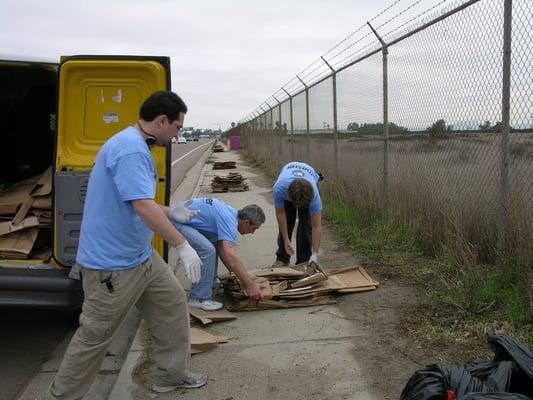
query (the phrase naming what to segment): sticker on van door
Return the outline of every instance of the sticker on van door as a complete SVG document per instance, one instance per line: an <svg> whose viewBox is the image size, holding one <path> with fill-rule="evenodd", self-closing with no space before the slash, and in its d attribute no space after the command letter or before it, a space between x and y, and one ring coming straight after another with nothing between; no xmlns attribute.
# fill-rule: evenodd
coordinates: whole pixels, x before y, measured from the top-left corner
<svg viewBox="0 0 533 400"><path fill-rule="evenodd" d="M117 123L119 122L119 118L118 113L114 112L105 112L102 117L104 122L107 124Z"/></svg>

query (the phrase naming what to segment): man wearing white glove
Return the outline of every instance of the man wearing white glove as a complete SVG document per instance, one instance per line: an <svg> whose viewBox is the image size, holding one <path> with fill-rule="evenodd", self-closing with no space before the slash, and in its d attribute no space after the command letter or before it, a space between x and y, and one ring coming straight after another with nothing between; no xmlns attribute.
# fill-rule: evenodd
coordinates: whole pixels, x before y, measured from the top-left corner
<svg viewBox="0 0 533 400"><path fill-rule="evenodd" d="M125 128L103 144L96 157L88 183L76 260L80 273L85 297L80 318L80 326L72 338L56 376L44 396L47 400L80 399L86 394L99 371L110 341L132 307L137 306L155 339L152 343L155 364L152 390L165 393L178 388L196 388L207 384L207 375L191 373L187 368L190 352L190 330L186 294L169 267L151 245L153 233L157 233L170 245L176 247L191 280L199 280L201 260L168 219L168 210L155 202L157 173L149 146L167 146L172 137L178 137L188 107L174 92L161 91L151 94L140 107L138 124Z"/></svg>
<svg viewBox="0 0 533 400"><path fill-rule="evenodd" d="M212 290L217 274L217 255L220 257L226 267L237 276L246 294L251 298L258 300L262 298L260 287L247 273L241 260L236 253L235 248L238 233L243 234L252 234L265 222L265 214L258 205L249 205L238 211L224 202L214 198L197 198L188 204L188 209L197 211L197 214L186 223L176 220L175 213L169 213L174 225L186 238L192 247L196 250L202 261L202 270L200 279L192 284L190 292L189 306L209 310L217 310L223 307L222 303L212 300ZM196 273L192 273L193 277L197 277Z"/></svg>

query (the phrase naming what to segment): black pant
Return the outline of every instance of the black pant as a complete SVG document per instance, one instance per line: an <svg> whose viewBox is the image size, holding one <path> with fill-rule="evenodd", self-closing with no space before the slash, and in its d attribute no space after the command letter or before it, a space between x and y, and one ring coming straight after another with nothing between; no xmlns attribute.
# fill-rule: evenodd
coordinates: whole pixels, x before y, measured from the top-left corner
<svg viewBox="0 0 533 400"><path fill-rule="evenodd" d="M296 264L308 261L312 253L312 228L309 209L300 207L298 210L298 224L296 238ZM284 207L287 221L287 226L289 239L291 240L296 220L296 209L290 201L285 201ZM285 263L289 263L290 257L286 252L281 232L278 235L278 249L276 253L277 259Z"/></svg>

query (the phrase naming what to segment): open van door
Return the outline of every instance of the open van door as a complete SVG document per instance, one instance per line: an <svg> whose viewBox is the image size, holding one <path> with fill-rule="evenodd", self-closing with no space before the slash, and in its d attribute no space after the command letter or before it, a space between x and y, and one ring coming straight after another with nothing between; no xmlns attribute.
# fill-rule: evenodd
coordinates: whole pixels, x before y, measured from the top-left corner
<svg viewBox="0 0 533 400"><path fill-rule="evenodd" d="M170 86L170 59L165 57L105 56L71 56L62 58L59 69L56 150L54 166L54 256L58 263L65 266L72 266L75 262L83 209L89 175L97 153L106 140L126 127L137 122L139 109L142 103L149 95L158 90L168 90ZM152 149L157 175L156 203L168 205L170 196L170 181L168 177L170 170L170 148L155 147ZM157 236L154 240L154 247L166 260L167 248L161 238Z"/></svg>

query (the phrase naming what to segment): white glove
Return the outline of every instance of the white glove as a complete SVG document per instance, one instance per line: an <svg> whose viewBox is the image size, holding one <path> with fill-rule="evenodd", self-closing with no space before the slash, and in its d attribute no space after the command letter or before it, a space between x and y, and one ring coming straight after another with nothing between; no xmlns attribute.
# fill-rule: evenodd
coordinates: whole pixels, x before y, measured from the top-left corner
<svg viewBox="0 0 533 400"><path fill-rule="evenodd" d="M201 267L202 263L196 251L191 247L187 241L185 241L180 245L176 247L177 254L181 261L184 266L185 271L188 279L193 283L199 283L201 276Z"/></svg>
<svg viewBox="0 0 533 400"><path fill-rule="evenodd" d="M318 264L318 252L313 252L309 260L309 262L313 262L317 264Z"/></svg>
<svg viewBox="0 0 533 400"><path fill-rule="evenodd" d="M189 221L200 212L197 210L190 210L186 208L192 203L192 200L188 200L183 202L178 203L171 207L170 214L171 219L176 222L185 224L189 222Z"/></svg>

